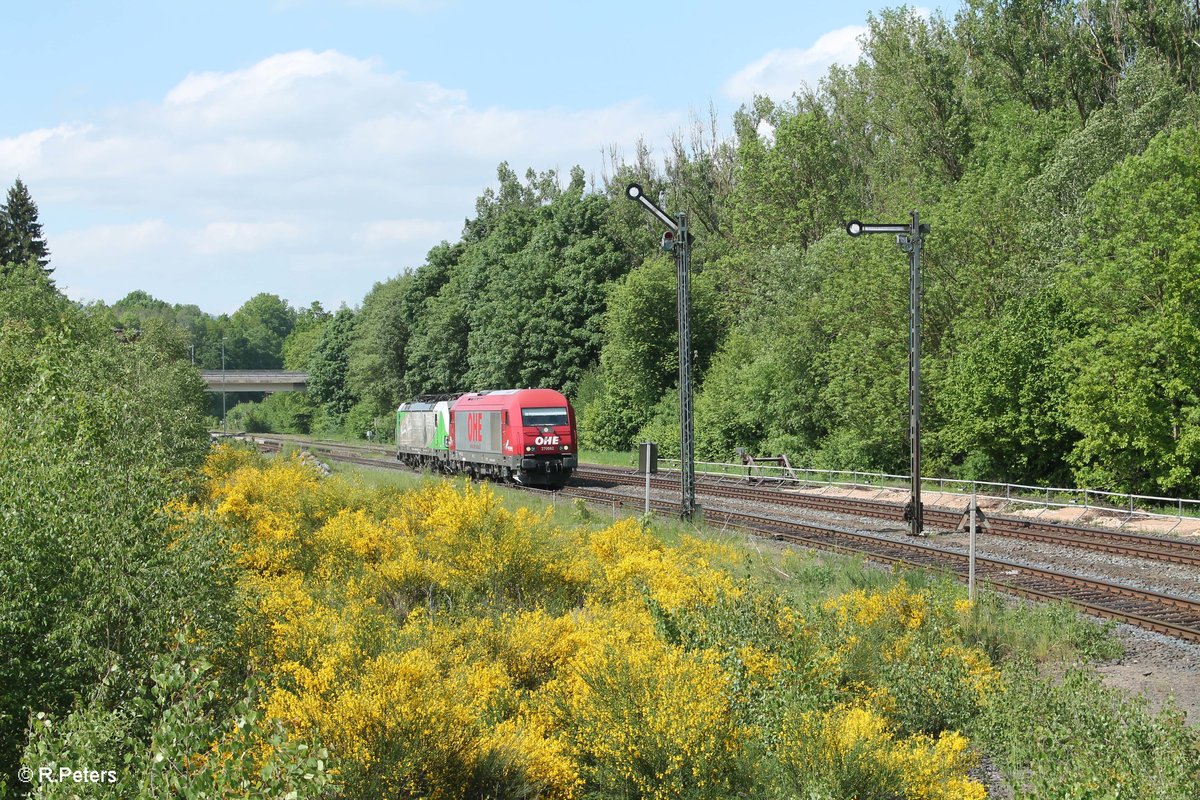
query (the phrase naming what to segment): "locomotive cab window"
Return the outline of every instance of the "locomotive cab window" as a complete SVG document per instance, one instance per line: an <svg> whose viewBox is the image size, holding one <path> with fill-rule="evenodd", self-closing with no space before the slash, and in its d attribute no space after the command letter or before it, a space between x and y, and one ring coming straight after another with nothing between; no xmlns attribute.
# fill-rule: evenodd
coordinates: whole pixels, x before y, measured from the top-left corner
<svg viewBox="0 0 1200 800"><path fill-rule="evenodd" d="M567 408L524 408L522 412L522 422L524 426L542 427L547 426L564 426L569 424Z"/></svg>

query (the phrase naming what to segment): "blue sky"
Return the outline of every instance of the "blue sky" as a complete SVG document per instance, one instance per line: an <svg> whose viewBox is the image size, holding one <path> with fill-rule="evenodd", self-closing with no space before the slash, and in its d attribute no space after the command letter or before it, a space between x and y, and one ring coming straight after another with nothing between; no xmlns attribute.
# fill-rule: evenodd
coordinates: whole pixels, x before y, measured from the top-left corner
<svg viewBox="0 0 1200 800"><path fill-rule="evenodd" d="M44 0L7 7L0 69L6 77L5 102L0 105L0 186L22 177L38 204L59 285L74 299L114 301L137 288L171 302L192 302L213 313L229 312L260 290L278 294L296 305L358 303L374 283L421 264L428 249L445 238L454 241L501 160L519 170L582 167L600 181L607 147L631 155L639 135L661 154L672 135L714 105L723 124L755 92L786 98L803 81L814 82L833 61L852 62L866 15L888 3L722 2L478 2L474 0L261 0L186 2ZM958 4L921 4L952 14Z"/></svg>

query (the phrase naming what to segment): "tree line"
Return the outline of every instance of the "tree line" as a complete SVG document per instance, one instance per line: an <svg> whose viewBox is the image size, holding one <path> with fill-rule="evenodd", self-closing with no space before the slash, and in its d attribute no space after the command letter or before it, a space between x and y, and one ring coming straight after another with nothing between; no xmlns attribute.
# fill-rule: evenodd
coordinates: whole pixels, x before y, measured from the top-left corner
<svg viewBox="0 0 1200 800"><path fill-rule="evenodd" d="M1169 495L1200 493L1200 304L1197 294L1200 169L1198 93L1200 10L1180 0L1163 3L970 0L951 19L894 8L869 17L861 59L787 98L757 98L733 115L734 137L723 137L715 117L680 133L659 162L640 145L631 160L614 159L601 186L589 188L577 170L564 187L555 174L527 172L523 180L505 163L457 242L438 245L419 268L375 286L346 328L345 403L368 403L381 414L395 399L422 392L530 385L562 387L578 407L585 443L621 450L646 437L677 451L673 269L656 248L659 230L623 192L636 179L669 210L688 210L698 241L692 258L698 453L705 458L729 458L739 446L821 467L902 471L907 461L907 269L891 241L849 239L841 228L847 218L904 222L915 207L932 226L924 257L925 455L931 471L968 478L1060 483Z"/></svg>
<svg viewBox="0 0 1200 800"><path fill-rule="evenodd" d="M881 236L852 241L841 228L847 218L904 222L914 208L933 226L924 250L925 456L929 471L966 478L1081 485L1156 494L1200 494L1200 210L1199 10L1183 0L1138 4L1108 0L968 0L952 18L893 8L869 17L860 60L785 98L758 97L734 113L730 137L714 114L679 133L658 159L639 141L630 159L612 157L598 185L576 168L565 175L499 166L495 187L483 191L458 240L433 247L422 264L375 285L355 309L293 308L275 295L259 295L229 317L209 317L194 306L171 306L136 292L107 310L120 324L171 316L191 333L199 366L216 367L223 337L228 365L303 368L312 376L309 398L272 397L239 413L254 424L386 433L395 403L414 394L512 386L552 386L566 391L579 411L584 442L593 448L624 449L648 437L677 452L674 275L654 222L623 196L634 180L670 211L688 210L696 238L692 292L698 453L705 458L729 458L738 447L819 467L902 471L907 462L907 272L903 254Z"/></svg>

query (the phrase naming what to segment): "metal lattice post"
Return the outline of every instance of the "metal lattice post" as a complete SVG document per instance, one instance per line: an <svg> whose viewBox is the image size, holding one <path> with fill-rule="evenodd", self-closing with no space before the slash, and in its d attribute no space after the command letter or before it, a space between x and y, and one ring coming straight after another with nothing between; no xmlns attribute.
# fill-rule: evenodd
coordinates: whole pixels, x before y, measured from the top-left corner
<svg viewBox="0 0 1200 800"><path fill-rule="evenodd" d="M920 257L924 235L930 231L930 225L920 223L918 211L913 210L910 224L875 224L852 220L846 224L846 232L853 237L869 234L895 234L897 242L910 258L909 402L910 410L911 495L906 517L911 523L912 535L923 535L923 509L921 498L920 402L921 398L920 375L920 308L921 286Z"/></svg>
<svg viewBox="0 0 1200 800"><path fill-rule="evenodd" d="M631 183L626 187L626 197L639 204L667 227L668 231L663 234L661 245L664 251L673 252L676 260L677 286L680 423L681 501L681 516L689 521L695 515L695 453L692 398L689 269L691 237L686 213L680 213L676 220L647 197L639 184Z"/></svg>
<svg viewBox="0 0 1200 800"><path fill-rule="evenodd" d="M910 378L910 424L912 528L912 534L918 536L923 534L923 508L921 500L921 452L920 429L921 390L920 375L920 314L921 282L920 257L923 237L918 212L914 210L911 216L912 220L908 243L910 262L910 342L909 346Z"/></svg>
<svg viewBox="0 0 1200 800"><path fill-rule="evenodd" d="M682 212L678 214L679 240L676 246L679 371L679 383L681 450L681 517L691 520L695 509L695 453L691 364L692 360L690 326L690 294L688 226L687 214Z"/></svg>

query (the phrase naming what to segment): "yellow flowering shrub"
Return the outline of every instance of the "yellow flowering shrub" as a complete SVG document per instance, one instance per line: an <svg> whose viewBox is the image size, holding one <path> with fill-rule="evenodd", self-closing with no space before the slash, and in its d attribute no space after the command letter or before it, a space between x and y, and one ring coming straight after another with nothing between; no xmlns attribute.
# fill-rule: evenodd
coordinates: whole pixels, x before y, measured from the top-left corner
<svg viewBox="0 0 1200 800"><path fill-rule="evenodd" d="M789 717L783 726L778 758L792 780L797 791L826 792L835 797L853 797L859 800L902 798L910 800L984 800L986 793L984 786L964 775L976 762L963 736L953 731L936 739L920 735L898 739L887 719L864 707L837 707L824 712L807 712Z"/></svg>
<svg viewBox="0 0 1200 800"><path fill-rule="evenodd" d="M528 689L536 689L552 679L572 657L595 641L594 633L583 614L576 613L553 617L538 609L505 617L495 631L495 656L516 685Z"/></svg>
<svg viewBox="0 0 1200 800"><path fill-rule="evenodd" d="M240 465L209 483L209 496L216 504L218 513L228 513L251 521L261 515L295 514L300 511L306 498L317 490L320 474L316 468L296 458L273 461L268 468L263 468L252 462Z"/></svg>
<svg viewBox="0 0 1200 800"><path fill-rule="evenodd" d="M574 797L584 786L576 761L565 742L551 735L532 718L504 719L480 739L481 751L490 754L496 754L512 763L520 764L529 783L541 787L541 797L547 800L563 800Z"/></svg>
<svg viewBox="0 0 1200 800"><path fill-rule="evenodd" d="M666 546L638 520L620 520L600 530L559 530L547 515L505 510L489 487L441 482L403 493L370 490L318 474L298 460L261 461L219 451L209 469L208 513L228 526L241 577L242 616L237 636L251 670L260 675L264 712L300 736L316 732L331 752L346 797L462 798L485 795L569 800L588 794L653 798L718 798L746 792L754 780L753 752L772 751L789 770L810 769L832 781L863 753L871 770L893 776L904 797L977 796L964 774L971 761L961 735L902 736L906 684L897 677L922 652L961 666L958 675L973 695L989 691L993 674L985 657L954 640L932 595L900 584L884 593L852 592L817 608L794 608L773 593L749 591L726 570L744 558L730 545L684 536L678 546ZM810 703L805 714L793 711L798 697ZM802 733L808 745L789 746ZM180 516L203 512L180 507Z"/></svg>
<svg viewBox="0 0 1200 800"><path fill-rule="evenodd" d="M737 650L737 655L744 666L746 673L753 679L757 679L769 682L780 672L783 666L781 659L775 655L750 645L746 645Z"/></svg>
<svg viewBox="0 0 1200 800"><path fill-rule="evenodd" d="M261 455L254 449L247 445L223 443L213 449L207 458L202 468L202 474L211 493L213 489L219 486L225 478L241 467L256 466L264 466L264 461Z"/></svg>
<svg viewBox="0 0 1200 800"><path fill-rule="evenodd" d="M298 568L296 561L302 554L300 549L303 519L304 498L317 489L319 474L314 468L296 458L275 462L267 470L251 464L239 466L227 475L211 483L209 490L217 515L224 515L242 524L248 536L244 542L235 545L235 552L248 569L262 573L276 573Z"/></svg>
<svg viewBox="0 0 1200 800"><path fill-rule="evenodd" d="M704 558L691 555L683 548L668 548L648 533L637 519L628 518L615 523L608 528L592 535L589 545L601 571L601 585L614 597L628 596L645 592L661 607L668 610L714 602L722 595L735 596L741 593L727 573L710 567Z"/></svg>
<svg viewBox="0 0 1200 800"><path fill-rule="evenodd" d="M983 705L989 702L991 698L997 696L1003 690L1003 682L999 671L992 664L986 655L979 648L967 647L960 644L952 644L945 647L941 652L942 659L954 661L961 665L964 683L972 689L976 697L977 702Z"/></svg>
<svg viewBox="0 0 1200 800"><path fill-rule="evenodd" d="M899 628L913 630L920 628L927 618L929 611L929 597L925 594L911 590L905 582L898 582L885 593L874 592L870 593L860 589L832 598L824 604L824 608L834 614L838 624L843 629L868 627L878 625L894 629Z"/></svg>
<svg viewBox="0 0 1200 800"><path fill-rule="evenodd" d="M729 678L720 665L716 654L709 651L688 653L654 638L635 648L591 648L576 657L575 668L551 689L558 695L556 724L564 731L583 773L621 795L665 800L684 796L694 789L733 793L739 782L738 759L745 734L733 721L727 689Z"/></svg>
<svg viewBox="0 0 1200 800"><path fill-rule="evenodd" d="M915 590L902 580L885 591L855 590L827 600L822 607L826 617L823 632L826 648L834 655L829 662L830 676L845 699L862 704L879 689L886 689L890 702L877 707L909 733L937 733L958 728L988 703L1000 687L999 674L980 649L960 643L959 608L952 603L936 601L930 589Z"/></svg>

